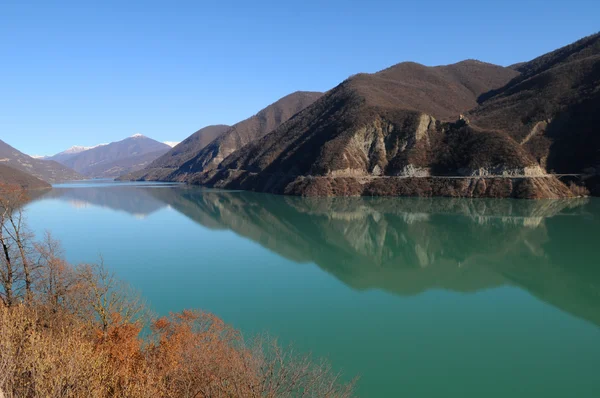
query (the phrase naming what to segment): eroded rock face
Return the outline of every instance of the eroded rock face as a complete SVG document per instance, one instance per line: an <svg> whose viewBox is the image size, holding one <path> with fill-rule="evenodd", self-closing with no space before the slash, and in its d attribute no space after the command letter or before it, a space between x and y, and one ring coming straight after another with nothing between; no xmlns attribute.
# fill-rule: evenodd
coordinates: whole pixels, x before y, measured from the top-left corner
<svg viewBox="0 0 600 398"><path fill-rule="evenodd" d="M491 168L482 168L474 169L462 168L458 170L458 174L462 176L483 177L497 176L508 177L542 177L547 175L546 171L538 165L534 165L529 167L513 168L508 168L502 165Z"/></svg>
<svg viewBox="0 0 600 398"><path fill-rule="evenodd" d="M396 175L400 176L409 177L427 177L431 176L431 173L429 168L416 167L414 165L410 164L406 166Z"/></svg>
<svg viewBox="0 0 600 398"><path fill-rule="evenodd" d="M570 198L575 196L566 185L554 176L534 177L399 177L383 176L379 177L369 176L356 177L352 176L341 177L321 176L288 176L259 174L238 170L226 170L211 179L208 177L195 183L226 189L238 189L279 194L310 197L311 196L400 196L484 198L508 198L531 199L556 198Z"/></svg>

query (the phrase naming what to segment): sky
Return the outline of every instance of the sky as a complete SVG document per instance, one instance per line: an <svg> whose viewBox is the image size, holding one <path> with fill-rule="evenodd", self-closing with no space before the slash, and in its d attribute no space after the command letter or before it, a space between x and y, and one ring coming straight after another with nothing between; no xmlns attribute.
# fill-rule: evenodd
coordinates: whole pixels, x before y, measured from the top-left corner
<svg viewBox="0 0 600 398"><path fill-rule="evenodd" d="M297 90L326 91L357 72L374 72L403 61L413 61L428 65L448 64L469 58L504 65L528 60L600 30L600 0L524 0L484 1L402 0L206 1L67 1L0 1L0 139L30 155L54 154L74 145L90 146L123 139L134 134L142 134L160 141L180 141L202 127L213 124L235 124L286 95Z"/></svg>

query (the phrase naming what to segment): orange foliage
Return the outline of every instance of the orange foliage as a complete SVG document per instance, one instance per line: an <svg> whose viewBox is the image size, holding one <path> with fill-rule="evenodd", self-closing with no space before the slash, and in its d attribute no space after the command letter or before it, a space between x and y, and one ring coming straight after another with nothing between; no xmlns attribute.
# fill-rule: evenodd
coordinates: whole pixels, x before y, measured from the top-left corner
<svg viewBox="0 0 600 398"><path fill-rule="evenodd" d="M23 192L10 189L0 199L0 245L3 250L0 261L0 398L30 397L107 397L205 397L345 397L352 396L352 383L344 384L325 362L313 363L308 356L292 356L274 343L248 345L239 332L212 314L199 311L184 311L149 322L140 299L100 264L74 267L63 259L59 244L48 234L42 242L32 242L24 227L20 211L13 205L22 199Z"/></svg>

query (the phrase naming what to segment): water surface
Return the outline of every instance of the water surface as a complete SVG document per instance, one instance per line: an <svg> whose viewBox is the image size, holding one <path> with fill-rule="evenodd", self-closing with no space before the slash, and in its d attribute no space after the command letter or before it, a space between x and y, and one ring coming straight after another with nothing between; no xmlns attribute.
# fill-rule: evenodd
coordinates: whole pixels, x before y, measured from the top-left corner
<svg viewBox="0 0 600 398"><path fill-rule="evenodd" d="M50 230L62 243L71 262L94 262L101 253L107 264L142 293L155 311L162 314L187 308L201 308L215 313L248 335L266 331L306 352L328 357L335 367L349 376L361 375L358 392L363 397L566 397L599 397L600 391L600 201L596 199L537 201L393 198L304 199L243 192L228 192L159 184L82 183L58 186L28 206L29 222L35 231Z"/></svg>

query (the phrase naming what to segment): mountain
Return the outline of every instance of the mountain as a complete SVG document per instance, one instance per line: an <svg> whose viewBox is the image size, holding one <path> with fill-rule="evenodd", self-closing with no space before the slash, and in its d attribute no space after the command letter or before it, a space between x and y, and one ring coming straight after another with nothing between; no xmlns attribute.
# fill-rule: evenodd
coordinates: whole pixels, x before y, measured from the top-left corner
<svg viewBox="0 0 600 398"><path fill-rule="evenodd" d="M511 168L527 168L533 161L515 147L506 153L507 160L485 148L507 145L503 138L493 134L477 137L472 153L478 157L473 162L469 158L451 162L443 158L444 154L453 152L464 139L476 132L469 128L459 137L448 137L447 131L460 114L477 105L477 98L484 93L505 84L519 74L512 69L473 60L468 60L453 65L429 67L413 63L402 63L374 74L361 74L353 76L325 94L322 98L264 137L246 146L223 161L219 170L195 176L192 182L216 186L301 195L450 195L453 191L462 196L473 196L472 181L431 180L431 174L459 175L500 162L509 163ZM505 190L504 181L497 181L491 190Z"/></svg>
<svg viewBox="0 0 600 398"><path fill-rule="evenodd" d="M0 163L0 184L11 185L16 185L29 190L46 189L50 189L51 185L44 181L38 178L24 172Z"/></svg>
<svg viewBox="0 0 600 398"><path fill-rule="evenodd" d="M323 94L316 92L304 92L298 91L282 98L260 111L255 115L231 127L203 148L196 156L184 163L172 174L171 179L182 181L188 179L191 175L215 168L229 155L245 145L262 137L317 100Z"/></svg>
<svg viewBox="0 0 600 398"><path fill-rule="evenodd" d="M89 147L83 146L73 146L64 151L61 152L52 156L42 157L47 160L53 160L62 163L75 156L85 151L96 148L107 144L101 144L94 146Z"/></svg>
<svg viewBox="0 0 600 398"><path fill-rule="evenodd" d="M65 165L72 168L80 173L89 177L100 178L116 177L124 174L142 169L171 149L168 145L159 142L139 134L133 136L123 140L80 152L61 161Z"/></svg>
<svg viewBox="0 0 600 398"><path fill-rule="evenodd" d="M598 34L531 61L506 68L473 60L445 66L429 67L413 63L402 63L374 74L359 74L343 82L296 116L262 138L245 146L222 161L218 169L194 175L190 182L223 188L252 190L283 194L319 196L385 195L544 198L569 197L582 194L582 188L571 189L551 172L600 174L600 135L596 134L599 84Z"/></svg>
<svg viewBox="0 0 600 398"><path fill-rule="evenodd" d="M230 129L232 127L225 125L208 126L199 130L177 145L143 169L120 177L119 180L149 180L160 181L169 179L169 175L195 156L212 141Z"/></svg>
<svg viewBox="0 0 600 398"><path fill-rule="evenodd" d="M54 161L39 159L35 159L17 150L0 139L0 163L21 171L49 183L56 183L73 180L82 180L84 177L71 169Z"/></svg>

